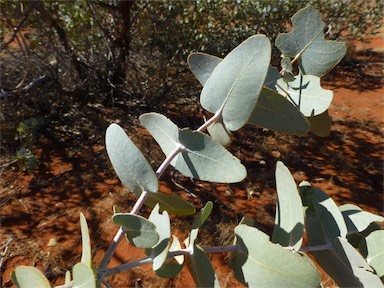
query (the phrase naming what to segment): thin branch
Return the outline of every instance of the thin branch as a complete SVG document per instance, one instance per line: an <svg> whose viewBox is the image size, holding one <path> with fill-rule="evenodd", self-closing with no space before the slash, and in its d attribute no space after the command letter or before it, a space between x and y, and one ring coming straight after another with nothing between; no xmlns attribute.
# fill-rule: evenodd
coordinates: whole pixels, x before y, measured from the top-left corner
<svg viewBox="0 0 384 288"><path fill-rule="evenodd" d="M7 48L7 46L15 40L17 34L20 30L24 24L26 20L27 20L30 13L34 8L39 1L32 1L32 5L31 3L28 9L25 13L22 19L19 24L15 27L12 29L14 30L11 37L5 42L1 45L0 50L1 51Z"/></svg>

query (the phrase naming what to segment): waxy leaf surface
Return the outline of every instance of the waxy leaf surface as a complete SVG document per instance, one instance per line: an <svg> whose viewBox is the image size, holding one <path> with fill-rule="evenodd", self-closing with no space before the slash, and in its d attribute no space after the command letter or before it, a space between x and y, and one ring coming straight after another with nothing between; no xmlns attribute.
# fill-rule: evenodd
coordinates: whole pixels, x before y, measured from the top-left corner
<svg viewBox="0 0 384 288"><path fill-rule="evenodd" d="M280 34L276 39L275 44L284 55L293 58L300 54L299 60L299 67L303 75L314 75L320 77L322 76L332 69L344 56L346 52L346 44L342 42L330 41L324 39L324 23L321 19L320 13L311 6L309 6L297 12L291 19L293 24L293 28L292 32Z"/></svg>
<svg viewBox="0 0 384 288"><path fill-rule="evenodd" d="M191 215L195 213L196 211L192 204L186 201L175 195L170 194L156 193L150 193L144 204L151 208L155 207L156 203L160 205L160 211L166 211L170 214L182 216Z"/></svg>
<svg viewBox="0 0 384 288"><path fill-rule="evenodd" d="M280 93L288 98L301 112L305 117L315 116L323 113L327 110L331 103L333 98L333 92L330 90L326 90L321 87L320 82L320 78L315 76L309 75L300 75L296 77L294 81L287 83L282 79L277 80L277 85L278 83L277 89Z"/></svg>
<svg viewBox="0 0 384 288"><path fill-rule="evenodd" d="M219 282L212 266L208 257L201 247L194 245L193 249L193 253L187 258L192 276L194 280L197 287L220 287Z"/></svg>
<svg viewBox="0 0 384 288"><path fill-rule="evenodd" d="M334 201L324 192L319 188L301 184L299 189L303 204L306 208L305 213L305 226L309 243L312 246L328 244L332 243L337 237L345 238L347 234L347 228L342 215Z"/></svg>
<svg viewBox="0 0 384 288"><path fill-rule="evenodd" d="M375 221L380 222L384 222L384 217L365 211L364 211L359 207L355 205L351 204L346 204L339 207L339 209L343 216L348 229L348 233L361 232L365 230L371 223Z"/></svg>
<svg viewBox="0 0 384 288"><path fill-rule="evenodd" d="M73 288L96 288L96 278L94 272L91 267L83 263L77 263L73 268Z"/></svg>
<svg viewBox="0 0 384 288"><path fill-rule="evenodd" d="M280 161L278 161L276 167L276 187L278 196L278 200L276 208L275 224L272 238L272 242L277 243L285 247L293 247L298 251L301 246L303 238L304 217L303 212L301 199L298 190L297 186L288 168Z"/></svg>
<svg viewBox="0 0 384 288"><path fill-rule="evenodd" d="M182 152L177 155L171 163L175 168L186 176L201 180L213 182L220 182L227 183L240 182L246 177L247 173L245 167L241 164L240 160L235 157L222 146L210 137L203 133L196 131L192 131L188 129L182 129L179 133L179 138L180 142L185 148Z"/></svg>
<svg viewBox="0 0 384 288"><path fill-rule="evenodd" d="M106 147L109 158L119 178L126 187L138 197L139 197L142 191L153 192L157 192L158 188L158 180L152 168L140 151L129 138L122 128L116 124L111 124L106 131Z"/></svg>
<svg viewBox="0 0 384 288"><path fill-rule="evenodd" d="M372 232L365 238L365 242L361 242L359 249L362 254L366 259L368 264L374 269L376 274L380 277L384 277L384 230L378 230Z"/></svg>
<svg viewBox="0 0 384 288"><path fill-rule="evenodd" d="M47 279L42 273L41 271L34 267L25 266L21 265L23 266L18 266L12 273L11 278L13 283L19 288L29 288L33 287L46 288L50 288L52 287Z"/></svg>
<svg viewBox="0 0 384 288"><path fill-rule="evenodd" d="M300 111L284 97L274 91L276 82L280 77L279 71L274 67L270 65L263 86L255 107L250 116L248 123L272 130L295 135L301 135L306 133L309 131L310 127L309 123ZM207 54L201 53L194 53L190 55L189 60L190 67L193 73L203 86L210 76L215 68L220 62L221 58ZM224 131L220 132L220 135L215 135L216 130L211 133L210 129L208 130L212 137L224 146L230 142L231 135L225 131L228 131L222 123Z"/></svg>
<svg viewBox="0 0 384 288"><path fill-rule="evenodd" d="M372 288L383 287L379 277L373 273L373 269L369 266L365 260L347 240L340 237L337 237L333 242L331 247L332 251L328 250L320 251L314 251L312 252L315 257L316 261L332 278L340 287L370 287Z"/></svg>
<svg viewBox="0 0 384 288"><path fill-rule="evenodd" d="M236 244L240 246L240 250L233 252L232 257L231 266L235 273L236 278L242 283L249 287L320 287L320 276L315 267L309 259L297 253L293 253L279 245L271 243L267 235L255 228L244 225L240 225L235 228L236 240Z"/></svg>
<svg viewBox="0 0 384 288"><path fill-rule="evenodd" d="M169 216L166 210L161 214L159 211L159 205L156 205L149 216L148 221L152 222L156 226L156 230L159 235L158 243L154 247L146 249L146 254L153 258L153 271L160 269L166 259L168 252L170 244L170 240L171 232Z"/></svg>
<svg viewBox="0 0 384 288"><path fill-rule="evenodd" d="M167 156L180 144L178 139L179 129L172 121L163 115L158 113L148 113L142 114L139 118L140 122L150 133L159 145L165 155Z"/></svg>
<svg viewBox="0 0 384 288"><path fill-rule="evenodd" d="M160 268L155 271L158 276L164 278L172 278L174 277L180 272L184 265L184 256L182 255L177 255L179 256L172 257L168 257ZM169 252L177 251L182 249L181 244L178 238L174 236L172 236L173 240L171 245L169 249Z"/></svg>
<svg viewBox="0 0 384 288"><path fill-rule="evenodd" d="M127 238L129 242L137 247L142 248L150 248L157 244L159 239L159 234L157 233L155 224L154 224L145 218L134 214L117 213L113 215L112 220L115 224L123 227Z"/></svg>
<svg viewBox="0 0 384 288"><path fill-rule="evenodd" d="M284 97L273 90L264 87L262 90L255 108L252 113L248 121L248 123L272 130L295 135L302 135L306 133L310 130L310 125L306 118L291 102Z"/></svg>
<svg viewBox="0 0 384 288"><path fill-rule="evenodd" d="M88 266L93 269L92 256L91 245L88 227L87 224L85 217L83 213L80 213L80 224L81 228L82 244L82 252L81 263L82 263Z"/></svg>
<svg viewBox="0 0 384 288"><path fill-rule="evenodd" d="M206 81L202 90L200 100L203 108L213 113L221 111L224 124L229 130L234 131L239 129L246 123L249 118L251 113L255 106L267 74L269 66L271 54L271 46L268 38L264 35L256 35L250 37L238 46L232 51L216 66L211 75Z"/></svg>

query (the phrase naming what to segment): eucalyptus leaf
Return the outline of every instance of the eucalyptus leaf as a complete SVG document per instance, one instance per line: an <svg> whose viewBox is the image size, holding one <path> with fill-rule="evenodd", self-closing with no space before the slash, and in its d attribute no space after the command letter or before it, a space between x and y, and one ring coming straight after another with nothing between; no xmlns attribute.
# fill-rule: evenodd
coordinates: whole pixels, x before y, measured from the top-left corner
<svg viewBox="0 0 384 288"><path fill-rule="evenodd" d="M294 81L288 83L281 79L277 80L277 88L278 92L287 97L301 112L304 116L309 117L319 115L323 113L327 110L331 103L333 98L333 92L330 90L326 90L321 87L320 82L320 78L316 76L308 75L300 75L296 77Z"/></svg>
<svg viewBox="0 0 384 288"><path fill-rule="evenodd" d="M241 128L248 120L255 106L267 74L269 66L271 54L271 46L268 38L264 35L255 35L248 38L227 55L214 69L212 74L205 83L202 91L200 100L203 108L213 113L221 113L224 123L229 130L235 131Z"/></svg>
<svg viewBox="0 0 384 288"><path fill-rule="evenodd" d="M306 118L293 104L284 97L273 90L264 87L261 92L258 102L249 119L248 123L272 130L297 135L302 135L308 132L310 128L310 126Z"/></svg>
<svg viewBox="0 0 384 288"><path fill-rule="evenodd" d="M87 223L85 217L83 213L80 213L80 224L81 228L82 244L82 252L81 263L82 263L88 266L92 269L93 269L92 255L90 238Z"/></svg>
<svg viewBox="0 0 384 288"><path fill-rule="evenodd" d="M159 239L159 235L156 230L156 226L151 222L143 217L137 215L131 214L117 213L112 216L112 221L116 224L123 227L127 238L130 243L137 247L142 248L150 248L157 244Z"/></svg>
<svg viewBox="0 0 384 288"><path fill-rule="evenodd" d="M334 201L324 192L319 188L310 186L300 185L299 189L303 204L307 207L305 211L305 226L309 243L312 246L330 244L338 237L346 238L347 228L342 215Z"/></svg>
<svg viewBox="0 0 384 288"><path fill-rule="evenodd" d="M380 277L384 277L384 230L377 230L369 234L365 239L365 241L361 241L359 249L361 254L365 257L368 264L374 269L376 274Z"/></svg>
<svg viewBox="0 0 384 288"><path fill-rule="evenodd" d="M298 109L294 106L285 98L274 91L277 80L281 78L278 69L269 65L267 74L262 89L255 107L250 116L248 123L272 130L295 135L303 135L309 131L310 126L307 120ZM193 73L203 86L210 76L216 66L220 63L221 59L212 55L201 53L194 53L189 56L189 65ZM212 137L224 146L229 145L232 136L224 124L220 122L223 127L217 127L218 130L225 130L217 132L210 127L208 131Z"/></svg>
<svg viewBox="0 0 384 288"><path fill-rule="evenodd" d="M146 254L151 257L152 257L153 261L153 267L154 271L160 269L167 257L168 252L170 245L170 240L171 232L169 216L166 210L161 214L159 211L159 205L157 204L152 211L148 219L151 222L156 226L156 230L159 236L158 243L153 247L146 250Z"/></svg>
<svg viewBox="0 0 384 288"><path fill-rule="evenodd" d="M346 204L339 207L339 209L343 216L348 229L348 233L361 232L365 230L371 223L375 221L380 222L384 222L384 217L365 211L364 211L359 207L355 205L351 204Z"/></svg>
<svg viewBox="0 0 384 288"><path fill-rule="evenodd" d="M208 257L202 248L197 245L193 245L193 253L189 255L188 260L190 271L197 287L220 287L217 277Z"/></svg>
<svg viewBox="0 0 384 288"><path fill-rule="evenodd" d="M195 214L196 210L193 205L186 201L175 195L160 193L151 193L145 201L145 205L151 208L155 207L156 203L160 205L160 211L166 211L170 214L182 216L190 215Z"/></svg>
<svg viewBox="0 0 384 288"><path fill-rule="evenodd" d="M299 65L302 74L309 75L313 75L321 77L333 68L343 58L347 51L345 43L325 40L324 35L324 23L321 19L321 14L311 6L307 6L307 7L297 12L291 19L293 26L292 32L280 34L276 39L275 44L284 55L293 58L298 57Z"/></svg>
<svg viewBox="0 0 384 288"><path fill-rule="evenodd" d="M327 109L326 111L318 115L309 117L307 118L309 123L310 123L310 132L311 132L315 135L321 137L326 137L330 135L331 131L331 120Z"/></svg>
<svg viewBox="0 0 384 288"><path fill-rule="evenodd" d="M189 55L187 61L190 69L194 75L201 84L203 86L211 75L216 66L220 63L222 59L218 57L210 55L205 53L196 52Z"/></svg>
<svg viewBox="0 0 384 288"><path fill-rule="evenodd" d="M313 254L317 262L332 278L340 287L383 287L379 277L373 273L373 270L368 265L362 256L357 252L353 246L349 244L346 240L338 236L332 243L333 250L317 251L313 251Z"/></svg>
<svg viewBox="0 0 384 288"><path fill-rule="evenodd" d="M182 255L177 255L179 256L172 257L168 257L160 268L155 271L158 276L164 278L172 278L174 277L180 272L184 265L184 256ZM172 236L173 240L169 250L169 252L177 251L182 249L180 242L178 238L174 236Z"/></svg>
<svg viewBox="0 0 384 288"><path fill-rule="evenodd" d="M211 213L213 209L213 203L209 200L205 205L199 212L196 216L192 225L192 228L189 237L189 245L194 245L194 243L197 237L199 229L204 223L207 219Z"/></svg>
<svg viewBox="0 0 384 288"><path fill-rule="evenodd" d="M275 224L272 238L272 242L277 243L285 247L292 247L298 251L302 245L303 237L304 218L302 204L297 186L288 168L279 160L276 165L276 188L278 196L278 200L276 208Z"/></svg>
<svg viewBox="0 0 384 288"><path fill-rule="evenodd" d="M190 69L194 75L201 84L203 86L211 75L216 67L223 59L209 54L197 52L193 52L188 57L188 64ZM275 86L277 79L282 78L277 68L269 65L265 81L262 85L275 90Z"/></svg>
<svg viewBox="0 0 384 288"><path fill-rule="evenodd" d="M160 146L164 154L167 156L173 152L179 144L179 128L169 119L163 115L158 113L147 113L139 116L140 123L149 131L152 136Z"/></svg>
<svg viewBox="0 0 384 288"><path fill-rule="evenodd" d="M231 131L227 129L226 128L223 122L219 121L221 122L216 122L211 125L207 128L208 132L212 138L220 144L225 147L228 147L231 143L233 139L233 135Z"/></svg>
<svg viewBox="0 0 384 288"><path fill-rule="evenodd" d="M107 128L106 135L106 147L108 155L118 177L126 187L138 197L141 195L142 191L153 192L157 192L158 188L158 180L152 168L140 151L129 138L121 127L116 124L112 124Z"/></svg>
<svg viewBox="0 0 384 288"><path fill-rule="evenodd" d="M87 264L81 263L77 263L73 268L73 288L96 288L97 282L94 272L91 267L90 268Z"/></svg>
<svg viewBox="0 0 384 288"><path fill-rule="evenodd" d="M249 287L320 287L320 275L311 261L307 258L297 253L293 253L279 245L271 243L267 235L255 228L244 225L240 225L235 228L236 239L236 243L241 249L232 253L231 266L235 273L236 278L242 283Z"/></svg>
<svg viewBox="0 0 384 288"><path fill-rule="evenodd" d="M20 265L12 273L11 277L12 281L16 286L18 288L28 288L33 287L46 288L50 288L52 287L47 278L43 275L41 271L34 267Z"/></svg>
<svg viewBox="0 0 384 288"><path fill-rule="evenodd" d="M179 131L179 138L180 142L185 148L175 157L171 163L176 169L186 176L205 181L230 183L242 181L246 176L246 168L241 164L240 160L235 157L222 146L207 135L197 131L192 131L187 128Z"/></svg>

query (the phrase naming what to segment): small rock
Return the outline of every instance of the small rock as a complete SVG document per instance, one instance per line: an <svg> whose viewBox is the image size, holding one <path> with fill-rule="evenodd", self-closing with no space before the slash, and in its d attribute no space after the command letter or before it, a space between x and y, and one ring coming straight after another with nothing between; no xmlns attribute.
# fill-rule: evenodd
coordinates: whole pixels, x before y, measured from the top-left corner
<svg viewBox="0 0 384 288"><path fill-rule="evenodd" d="M57 240L55 238L51 238L49 241L48 245L46 246L50 247L53 247L57 245Z"/></svg>

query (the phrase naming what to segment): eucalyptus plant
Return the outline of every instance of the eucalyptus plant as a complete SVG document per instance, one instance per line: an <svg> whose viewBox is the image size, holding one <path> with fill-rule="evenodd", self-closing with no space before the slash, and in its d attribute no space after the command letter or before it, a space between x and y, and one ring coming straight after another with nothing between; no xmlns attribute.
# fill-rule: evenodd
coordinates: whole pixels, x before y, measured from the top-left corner
<svg viewBox="0 0 384 288"><path fill-rule="evenodd" d="M106 149L110 160L120 180L138 199L129 214L115 205L112 220L120 228L100 263L94 265L91 255L90 238L84 214L80 215L82 242L82 257L80 262L73 267L72 273L67 272L64 287L110 287L108 277L140 265L151 264L158 277L171 278L176 276L187 262L197 287L219 287L220 283L206 253L231 252L230 264L235 276L243 285L253 287L321 287L320 274L306 252L312 252L316 261L334 280L339 286L368 287L383 287L384 267L384 232L376 222L383 222L384 218L362 210L357 206L348 204L338 207L326 193L307 182L296 184L289 170L281 161L277 161L275 173L277 196L275 224L271 238L253 225L253 219L245 217L234 230L235 242L228 246L201 247L197 242L199 230L211 213L213 206L209 201L196 215L187 239L182 240L171 234L170 214L181 215L196 214L195 208L188 202L174 195L160 193L158 182L169 165L184 175L198 180L225 183L241 182L248 174L242 162L226 149L231 143L234 133L245 125L253 125L294 135L300 135L310 132L323 137L330 133L328 110L334 92L321 88L320 78L332 69L346 54L345 43L325 40L324 25L318 12L309 5L292 16L293 28L291 32L278 35L275 44L282 53L281 69L271 66L271 43L265 35L252 35L222 59L214 56L202 53L192 53L188 58L189 67L203 87L200 97L201 106L213 115L197 129L180 128L167 117L157 113L147 113L140 116L139 120L157 142L165 155L165 159L155 172L144 156L118 124L112 123L106 130ZM37 268L20 266L12 273L12 279L17 287L51 287L50 283ZM124 239L134 246L145 249L146 257L110 268L108 265L118 245ZM143 204L153 209L148 218L138 215ZM308 241L309 246L303 246L304 235Z"/></svg>

